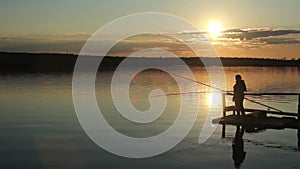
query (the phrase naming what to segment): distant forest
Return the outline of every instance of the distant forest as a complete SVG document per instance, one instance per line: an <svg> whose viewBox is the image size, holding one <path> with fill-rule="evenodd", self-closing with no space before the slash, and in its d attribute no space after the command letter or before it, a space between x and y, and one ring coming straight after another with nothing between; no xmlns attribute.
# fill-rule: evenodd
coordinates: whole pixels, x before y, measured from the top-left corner
<svg viewBox="0 0 300 169"><path fill-rule="evenodd" d="M70 54L60 54L38 53L18 53L0 52L0 69L1 73L29 73L31 72L36 73L59 72L72 72L78 55ZM225 66L254 66L283 67L300 67L300 59L296 60L267 59L259 58L224 58L226 57L220 59L224 67ZM100 67L104 70L112 70L116 68L121 62L125 57L107 56L102 61ZM188 65L192 67L203 66L203 64L200 58L182 58L183 61ZM166 63L170 61L175 58L142 58L138 57L137 60L146 62L150 61L159 62L166 61ZM217 58L208 58L204 58L209 61L211 67L215 61L213 60ZM95 56L85 56L91 59L95 59Z"/></svg>

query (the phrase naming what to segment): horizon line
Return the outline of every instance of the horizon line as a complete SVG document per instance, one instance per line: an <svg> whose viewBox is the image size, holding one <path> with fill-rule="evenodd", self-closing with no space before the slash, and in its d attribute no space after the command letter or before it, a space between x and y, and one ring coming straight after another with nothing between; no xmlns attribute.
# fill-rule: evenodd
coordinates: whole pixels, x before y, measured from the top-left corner
<svg viewBox="0 0 300 169"><path fill-rule="evenodd" d="M285 57L281 58L257 57L248 57L230 56L179 56L179 58L187 59L198 58L211 58L230 59L248 59L267 60L288 61L300 61L300 57L298 58L287 58ZM53 55L68 55L79 56L79 54L72 53L52 52L27 52L9 51L0 51L0 54L27 54L40 55L44 54ZM109 57L114 58L112 57L119 58L125 58L129 56L108 55L104 56L96 55L82 55L80 56L95 57ZM133 58L160 59L166 59L175 58L173 57L159 57L161 56L154 57L148 56L150 57L145 56L141 56L139 57L133 57Z"/></svg>

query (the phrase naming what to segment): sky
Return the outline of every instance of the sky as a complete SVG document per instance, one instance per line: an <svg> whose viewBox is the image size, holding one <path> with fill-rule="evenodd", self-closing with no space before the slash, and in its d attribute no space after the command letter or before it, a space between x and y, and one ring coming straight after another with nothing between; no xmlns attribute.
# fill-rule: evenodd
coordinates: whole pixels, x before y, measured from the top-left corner
<svg viewBox="0 0 300 169"><path fill-rule="evenodd" d="M48 52L71 53L78 53L85 42L93 33L106 24L122 16L139 12L164 12L184 18L201 30L208 31L208 25L213 22L218 22L223 27L217 38L210 38L220 56L231 57L258 57L281 58L300 58L300 23L299 19L300 13L300 0L229 0L225 1L209 0L121 0L71 0L73 1L65 0L0 0L0 51L31 52ZM177 51L171 47L171 51ZM114 54L122 54L117 52Z"/></svg>

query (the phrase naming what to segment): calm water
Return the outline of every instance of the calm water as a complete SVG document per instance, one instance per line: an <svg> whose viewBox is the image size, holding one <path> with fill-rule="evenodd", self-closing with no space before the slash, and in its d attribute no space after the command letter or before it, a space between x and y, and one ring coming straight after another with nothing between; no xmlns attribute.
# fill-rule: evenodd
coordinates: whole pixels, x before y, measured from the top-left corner
<svg viewBox="0 0 300 169"><path fill-rule="evenodd" d="M221 126L218 127L209 140L202 144L198 143L199 134L207 117L207 109L212 108L214 117L221 116L221 101L219 94L204 93L200 95L200 107L195 125L189 134L181 143L171 150L161 155L146 159L129 159L116 156L105 151L90 140L81 127L77 119L72 100L72 74L20 74L18 75L4 75L0 76L1 93L0 98L0 134L0 150L1 154L0 163L0 168L114 168L234 168L234 163L232 157L232 143L235 133L235 127L227 127L226 138L221 139ZM300 154L297 150L297 130L269 130L258 133L245 133L243 138L246 156L240 168L300 168ZM133 123L122 118L113 105L110 93L110 80L112 72L102 72L97 79L96 88L98 103L109 123L118 131L127 135L137 137L146 137L156 135L167 129L176 118L180 95L168 96L168 103L164 113L160 118L152 123L142 125ZM249 91L258 92L300 92L300 68L285 68L225 67L227 90L231 90L234 83L234 75L238 73L242 75L246 82ZM141 111L149 109L148 95L151 90L158 88L162 89L165 93L179 93L178 85L168 75L162 72L153 70L143 72L137 75L131 83L130 92L130 98L134 106ZM287 111L297 112L297 97L289 96L266 97L252 97L252 99ZM199 81L208 83L209 79L203 68L194 68L193 71ZM189 81L186 88L192 91L211 91L208 87L201 86L197 89L189 88ZM252 103L245 102L245 107L263 108ZM226 103L232 104L230 96ZM195 96L190 94L191 102ZM120 84L120 88L125 87Z"/></svg>

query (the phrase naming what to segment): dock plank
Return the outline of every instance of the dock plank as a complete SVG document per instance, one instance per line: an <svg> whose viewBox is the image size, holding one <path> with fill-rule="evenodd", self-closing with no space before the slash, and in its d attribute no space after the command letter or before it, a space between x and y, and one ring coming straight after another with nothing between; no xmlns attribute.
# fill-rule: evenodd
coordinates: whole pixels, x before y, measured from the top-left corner
<svg viewBox="0 0 300 169"><path fill-rule="evenodd" d="M218 118L212 120L213 124L220 124L240 126L244 126L245 128L252 129L283 129L287 128L298 129L299 125L298 121L296 118L290 117L275 117L269 116L271 117L263 116L259 116L251 114L245 116L229 115L224 117Z"/></svg>

